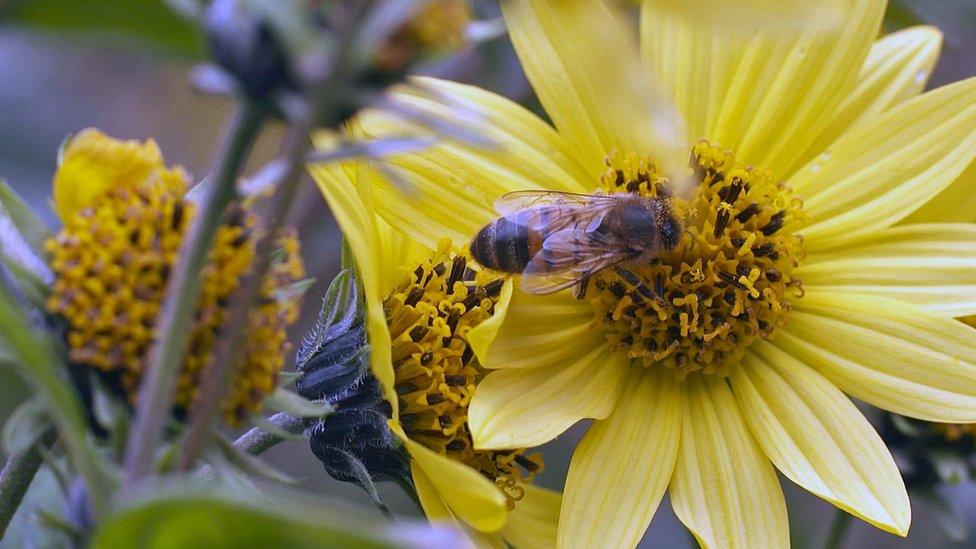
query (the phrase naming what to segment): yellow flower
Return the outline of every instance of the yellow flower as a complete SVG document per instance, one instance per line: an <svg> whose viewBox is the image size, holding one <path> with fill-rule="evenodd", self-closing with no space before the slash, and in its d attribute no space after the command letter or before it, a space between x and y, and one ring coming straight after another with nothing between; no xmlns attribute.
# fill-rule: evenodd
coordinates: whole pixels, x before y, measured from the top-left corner
<svg viewBox="0 0 976 549"><path fill-rule="evenodd" d="M413 242L375 216L371 192L376 176L363 164L350 163L345 166L312 166L311 172L333 210L353 254L365 297L372 369L392 407L391 429L402 441L410 457L411 474L424 512L431 520L458 521L476 546L504 547L505 541L517 547L548 547L554 544L560 494L530 484L543 465L538 454L528 454L524 449L475 451L467 423L468 406L483 373L468 344L467 336L474 327L490 328L498 323L493 314L499 303L511 296L511 283L503 283L500 277L468 269L465 257L451 252L448 240L429 248Z"/></svg>
<svg viewBox="0 0 976 549"><path fill-rule="evenodd" d="M507 99L467 86L428 79L416 83L435 92L398 91L398 101L443 117L455 101L499 148L486 151L448 142L418 153L391 157L389 164L410 186L376 180L372 207L390 224L427 246L446 236L461 247L493 216L492 201L510 190L545 189L584 193L626 190L651 195L673 183L656 161L674 157L663 146L676 143L691 157L693 192L682 243L655 263L606 271L591 281L585 301L566 292L536 297L517 290L494 314L503 321L495 334L468 333L483 366L498 369L482 381L469 409L469 423L478 448L530 447L549 441L583 418L597 419L574 453L562 502L558 541L561 546L630 546L640 540L666 489L678 516L704 546L783 547L789 544L787 511L775 470L808 490L886 531L906 535L911 512L903 482L886 447L845 393L883 409L935 422L976 422L976 331L951 318L976 313L976 226L964 223L898 224L958 179L976 154L976 78L920 94L939 52L941 33L930 27L911 28L876 41L886 3L873 0L853 1L837 32L810 30L794 33L758 26L743 33L716 33L703 22L692 24L650 1L643 4L640 59L626 31L600 2L526 0L502 4L512 42L555 129ZM375 111L361 120L369 137L395 135L416 129ZM650 91L660 88L687 124L684 141Z"/></svg>
<svg viewBox="0 0 976 549"><path fill-rule="evenodd" d="M169 275L183 237L194 214L194 204L184 197L189 182L183 170L166 168L155 142L118 141L90 128L69 141L54 181L54 202L64 228L46 244L55 277L47 309L66 320L69 357L73 363L95 368L122 385L130 400L134 401ZM285 329L298 318L298 295L283 290L304 276L297 238L292 234L278 241L283 251L263 282L261 302L251 314L247 352L220 409L229 423L237 423L249 413L258 410L264 396L273 391L289 345ZM250 270L255 255L257 219L244 208L237 208L217 233L209 264L203 272L204 281L188 356L179 380L175 402L177 410L185 411L195 397L200 374L210 356L226 314L227 301Z"/></svg>

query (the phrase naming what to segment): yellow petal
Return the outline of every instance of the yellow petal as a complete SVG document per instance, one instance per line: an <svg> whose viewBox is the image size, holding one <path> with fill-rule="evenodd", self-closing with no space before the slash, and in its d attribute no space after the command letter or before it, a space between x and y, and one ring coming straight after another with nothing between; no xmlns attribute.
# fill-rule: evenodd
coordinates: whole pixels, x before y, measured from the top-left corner
<svg viewBox="0 0 976 549"><path fill-rule="evenodd" d="M696 2L690 2L686 0L645 0L645 5L653 4L671 12L698 26L705 24L715 25L719 28L735 32L744 32L749 25L761 23L774 27L801 28L833 28L841 24L848 9L848 3L844 0L703 0Z"/></svg>
<svg viewBox="0 0 976 549"><path fill-rule="evenodd" d="M97 196L111 188L132 186L143 182L156 170L164 167L162 155L155 141L151 139L141 143L134 140L124 141L115 139L96 129L88 128L71 138L65 149L53 182L53 199L56 210L63 221L68 219L71 214L90 205Z"/></svg>
<svg viewBox="0 0 976 549"><path fill-rule="evenodd" d="M397 423L391 421L391 427L404 443L412 461L411 470L420 469L451 513L458 519L465 522L481 532L498 532L505 523L508 511L506 498L497 486L474 469L435 452L407 437ZM432 504L432 511L439 513L442 509Z"/></svg>
<svg viewBox="0 0 976 549"><path fill-rule="evenodd" d="M857 87L850 93L832 116L831 121L810 147L804 158L809 159L824 150L842 134L866 123L884 111L918 95L922 92L937 62L942 44L942 34L937 28L929 26L917 26L893 33L877 41L871 50L859 74Z"/></svg>
<svg viewBox="0 0 976 549"><path fill-rule="evenodd" d="M611 352L609 343L593 347L589 352L574 359L535 368L498 370L487 375L478 386L469 409L468 420L476 448L512 448L538 446L553 439L579 420L586 418L602 419L611 414L630 367L626 355Z"/></svg>
<svg viewBox="0 0 976 549"><path fill-rule="evenodd" d="M962 174L940 193L904 220L905 223L952 222L976 222L976 192L972 192L976 187L976 159L974 159Z"/></svg>
<svg viewBox="0 0 976 549"><path fill-rule="evenodd" d="M660 149L663 141L677 142L675 121L661 105L639 64L635 39L602 1L576 0L526 0L501 4L511 39L527 76L546 111L561 133L576 144L578 152L588 166L598 169L610 150L647 154Z"/></svg>
<svg viewBox="0 0 976 549"><path fill-rule="evenodd" d="M393 387L395 378L391 359L391 339L382 303L384 297L380 289L391 287L391 270L385 263L385 254L375 217L371 212L371 187L365 169L353 169L352 179L339 164L309 166L309 172L323 194L351 250L361 283L367 312L366 324L368 340L371 347L371 368L384 390L384 394L393 407L394 418L398 418L398 402Z"/></svg>
<svg viewBox="0 0 976 549"><path fill-rule="evenodd" d="M846 393L880 408L929 421L957 423L976 422L976 331L958 321L937 316L901 302L874 296L807 290L805 297L794 302L788 325L778 330L773 339L774 344L798 359L816 369Z"/></svg>
<svg viewBox="0 0 976 549"><path fill-rule="evenodd" d="M742 413L765 453L783 474L804 488L884 530L903 536L907 535L911 514L907 492L895 462L878 434L859 410L843 393L811 368L763 340L752 345L743 363L733 369L730 379L733 391Z"/></svg>
<svg viewBox="0 0 976 549"><path fill-rule="evenodd" d="M594 312L588 304L573 297L569 291L542 296L532 295L515 288L506 302L504 293L492 319L483 323L470 331L467 338L475 354L484 367L493 369L530 368L559 364L568 365L606 341L602 332L591 327Z"/></svg>
<svg viewBox="0 0 976 549"><path fill-rule="evenodd" d="M704 137L722 146L735 150L739 159L768 168L781 178L787 178L797 168L803 154L830 121L830 116L855 86L858 73L878 32L886 3L873 0L857 0L837 31L807 31L800 33L785 33L768 25L758 28L745 46L740 45L741 39L734 36L726 40L729 51L715 60L722 65L716 69L710 65L700 66L697 70L718 70L720 74L728 74L723 67L731 62L734 69L715 121L709 124L710 133Z"/></svg>
<svg viewBox="0 0 976 549"><path fill-rule="evenodd" d="M550 549L555 546L557 527L560 511L561 493L534 485L524 486L525 494L523 498L517 502L515 509L510 512L508 520L502 531L502 537L516 549Z"/></svg>
<svg viewBox="0 0 976 549"><path fill-rule="evenodd" d="M685 381L688 391L682 416L681 440L670 493L673 509L703 547L755 548L760 547L780 548L789 546L789 528L784 498L775 471L747 428L725 380L711 376L691 375Z"/></svg>
<svg viewBox="0 0 976 549"><path fill-rule="evenodd" d="M634 369L612 415L592 425L574 452L567 478L562 515L568 518L560 523L559 547L634 547L641 539L651 520L670 481L677 456L681 422L682 396L681 386L671 373L657 367L646 371Z"/></svg>
<svg viewBox="0 0 976 549"><path fill-rule="evenodd" d="M530 189L546 189L585 193L592 192L598 183L598 172L582 168L572 147L550 126L523 107L501 96L470 86L433 79L417 79L417 87L399 87L390 101L407 106L428 117L459 119L495 145L486 147L464 144L442 137L433 146L414 153L395 155L384 159L389 171L400 178L400 183L380 176L373 181L376 211L396 228L421 243L434 249L442 238L450 238L456 247L464 247L481 227L497 215L493 207L494 201L507 192ZM353 131L365 138L427 136L431 131L386 112L370 109L356 120Z"/></svg>
<svg viewBox="0 0 976 549"><path fill-rule="evenodd" d="M804 281L805 289L876 295L913 303L925 310L955 317L976 314L976 224L940 224L904 225L880 231L867 242L808 257L794 274Z"/></svg>
<svg viewBox="0 0 976 549"><path fill-rule="evenodd" d="M475 530L463 522L459 522L444 502L434 485L421 468L412 461L411 466L411 473L418 498L425 515L429 521L460 529L467 539L466 547L478 548L503 549L507 547L502 540L500 535L496 533L487 534Z"/></svg>
<svg viewBox="0 0 976 549"><path fill-rule="evenodd" d="M442 499L437 489L415 460L410 462L411 474L419 501L426 517L431 521L451 522L455 522L454 516Z"/></svg>
<svg viewBox="0 0 976 549"><path fill-rule="evenodd" d="M868 123L845 134L821 156L814 159L788 182L804 200L805 207L813 219L813 224L802 230L808 250L838 246L898 222L938 193L959 176L976 154L976 77L931 91L895 107Z"/></svg>

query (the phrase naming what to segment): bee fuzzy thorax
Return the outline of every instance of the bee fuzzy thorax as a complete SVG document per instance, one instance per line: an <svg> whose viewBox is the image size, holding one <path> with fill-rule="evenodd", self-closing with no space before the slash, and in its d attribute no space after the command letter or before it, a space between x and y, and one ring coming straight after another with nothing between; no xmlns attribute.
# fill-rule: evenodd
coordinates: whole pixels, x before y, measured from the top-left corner
<svg viewBox="0 0 976 549"><path fill-rule="evenodd" d="M663 253L618 264L591 276L585 292L595 311L593 327L602 330L618 350L644 366L663 365L682 377L693 371L723 375L741 358L751 340L770 337L776 327L786 322L791 300L802 295L801 282L791 275L803 255L802 240L789 229L792 221L805 219L801 202L766 170L738 163L733 153L702 141L693 147L690 162L697 186L689 199L667 199L666 230L659 232L672 240ZM607 160L607 169L600 181L605 193L629 192L645 197L670 197L668 182L649 158L613 154Z"/></svg>

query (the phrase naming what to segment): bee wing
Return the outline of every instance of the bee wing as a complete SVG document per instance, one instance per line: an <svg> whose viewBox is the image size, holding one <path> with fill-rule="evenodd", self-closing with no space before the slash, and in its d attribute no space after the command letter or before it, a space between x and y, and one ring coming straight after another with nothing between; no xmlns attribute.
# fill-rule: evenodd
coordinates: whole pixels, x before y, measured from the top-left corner
<svg viewBox="0 0 976 549"><path fill-rule="evenodd" d="M556 231L577 225L584 216L588 224L588 231L598 227L604 216L616 203L618 199L608 195L593 195L541 190L527 190L507 193L495 202L494 207L499 213L511 222L523 225L534 230L548 229Z"/></svg>
<svg viewBox="0 0 976 549"><path fill-rule="evenodd" d="M543 249L536 253L523 271L521 286L523 291L539 295L553 293L579 284L592 275L616 264L634 257L635 251L617 239L601 233L589 232L578 227L559 231L549 236L543 244Z"/></svg>

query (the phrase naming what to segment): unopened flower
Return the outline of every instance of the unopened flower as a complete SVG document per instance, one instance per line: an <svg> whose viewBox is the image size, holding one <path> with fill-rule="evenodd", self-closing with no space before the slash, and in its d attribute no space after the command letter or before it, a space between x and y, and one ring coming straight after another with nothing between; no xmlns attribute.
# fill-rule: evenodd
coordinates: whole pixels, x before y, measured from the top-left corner
<svg viewBox="0 0 976 549"><path fill-rule="evenodd" d="M527 0L502 4L512 41L554 128L504 98L468 86L426 79L429 96L404 89L397 97L429 113L444 112L441 98L466 105L499 148L485 151L449 142L389 159L388 167L407 183L375 180L371 207L395 228L430 246L446 235L460 248L497 215L491 204L507 192L538 188L575 193L637 193L648 198L678 191L689 178L692 192L674 198L686 226L678 245L648 262L625 262L589 277L585 300L564 292L536 297L517 290L496 308L490 325L474 326L467 336L483 367L498 369L480 383L467 414L476 448L516 448L543 444L583 418L597 419L575 451L562 501L559 546L631 546L641 538L666 489L679 517L705 546L783 547L790 544L786 508L775 470L814 493L886 531L906 535L910 521L909 501L896 465L879 436L844 393L888 410L934 422L976 422L976 332L950 317L976 313L976 272L971 265L976 226L969 224L895 225L950 185L976 156L976 80L972 79L921 94L942 40L937 30L919 26L876 41L885 2L855 1L837 31L810 30L793 34L760 26L729 37L645 1L641 27L642 65L626 32L600 2ZM367 138L395 135L411 129L384 114L370 111L360 120ZM650 73L686 123L689 138L676 143L679 133L643 78ZM681 145L691 173L671 167L667 144Z"/></svg>
<svg viewBox="0 0 976 549"><path fill-rule="evenodd" d="M481 450L475 448L468 422L469 405L484 374L468 336L477 327L497 325L496 309L510 296L512 286L497 276L472 268L467 259L451 248L445 239L431 249L414 243L377 218L371 210L374 173L363 164L313 166L312 171L345 234L361 278L365 302L365 325L370 348L372 375L378 380L390 408L390 427L409 456L410 476L426 515L433 520L459 521L475 544L499 546L505 541L517 547L549 547L554 541L559 495L531 484L542 468L541 455L523 449Z"/></svg>
<svg viewBox="0 0 976 549"><path fill-rule="evenodd" d="M394 74L401 74L413 64L426 57L458 49L464 45L464 33L473 16L470 0L432 0L419 3L412 14L393 33L377 52L376 63L379 71Z"/></svg>
<svg viewBox="0 0 976 549"><path fill-rule="evenodd" d="M167 168L155 142L120 141L88 128L69 141L54 181L54 205L64 226L46 245L54 278L47 310L65 320L70 362L95 369L120 386L131 402L135 399L170 274L182 239L195 212L195 205L184 196L190 181L180 168ZM278 240L280 251L262 284L259 302L249 315L247 348L220 409L227 421L234 424L260 407L263 397L273 391L288 345L285 329L298 317L297 295L283 290L304 276L297 238L291 234ZM174 405L179 412L186 409L195 397L200 373L211 356L227 313L229 298L252 267L259 228L257 218L244 207L235 207L216 235L209 263L203 271L203 286L196 311L187 355L178 382Z"/></svg>

